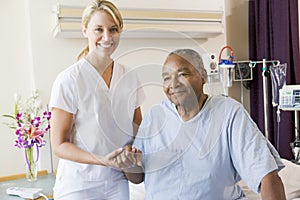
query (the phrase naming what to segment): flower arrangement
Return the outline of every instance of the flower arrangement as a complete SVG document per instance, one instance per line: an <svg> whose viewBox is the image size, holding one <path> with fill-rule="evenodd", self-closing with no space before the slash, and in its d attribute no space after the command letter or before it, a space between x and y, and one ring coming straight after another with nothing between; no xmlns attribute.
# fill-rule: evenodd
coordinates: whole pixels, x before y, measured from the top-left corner
<svg viewBox="0 0 300 200"><path fill-rule="evenodd" d="M17 137L15 141L15 146L21 149L25 149L26 171L27 179L31 181L36 180L36 176L37 172L35 165L39 158L39 148L45 146L46 142L43 137L49 131L50 127L49 121L51 117L51 112L41 104L38 93L34 91L31 97L28 98L25 102L21 101L21 97L15 94L15 98L14 111L13 115L2 115L5 117L9 118L13 120L11 123L7 124L9 128L14 129ZM34 160L34 149L36 149L36 157Z"/></svg>

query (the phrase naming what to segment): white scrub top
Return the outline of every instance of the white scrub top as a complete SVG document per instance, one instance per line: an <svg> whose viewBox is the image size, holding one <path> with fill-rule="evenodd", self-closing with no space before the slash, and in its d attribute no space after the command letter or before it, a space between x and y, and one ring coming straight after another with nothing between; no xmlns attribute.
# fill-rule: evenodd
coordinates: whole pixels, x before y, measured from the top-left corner
<svg viewBox="0 0 300 200"><path fill-rule="evenodd" d="M130 70L117 63L114 63L112 79L109 88L94 67L88 63L85 59L82 59L59 74L53 85L49 106L64 110L75 115L75 125L73 131L73 135L72 142L79 147L89 152L99 155L105 155L118 148L122 147L132 140L133 128L132 123L135 109L140 106L144 98L144 94L137 76L134 70ZM60 159L57 172L55 189L63 188L64 191L82 189L88 186L87 181L106 181L108 186L114 182L125 180L124 174L120 171L103 166L83 164L74 162L68 160ZM105 186L97 189L104 190Z"/></svg>
<svg viewBox="0 0 300 200"><path fill-rule="evenodd" d="M250 117L245 109L237 102L230 98L221 96L211 96L207 100L201 111L195 117L188 121L182 121L174 105L168 100L164 100L161 104L154 106L144 118L136 138L134 145L143 152L143 162L145 173L145 180L146 200L159 200L163 199L170 200L184 199L189 200L199 199L204 200L211 200L220 199L224 200L243 199L245 195L237 184L242 178L252 190L259 192L259 186L262 179L265 175L274 170L279 170L284 167L277 152L268 140L264 137Z"/></svg>

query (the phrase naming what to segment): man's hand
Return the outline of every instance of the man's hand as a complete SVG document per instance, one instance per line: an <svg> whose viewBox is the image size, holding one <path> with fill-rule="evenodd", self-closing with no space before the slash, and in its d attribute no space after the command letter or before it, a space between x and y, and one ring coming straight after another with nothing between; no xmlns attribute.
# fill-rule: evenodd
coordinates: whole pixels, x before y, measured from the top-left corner
<svg viewBox="0 0 300 200"><path fill-rule="evenodd" d="M108 166L125 171L131 170L138 166L141 167L142 165L141 158L142 160L142 152L134 147L134 146L129 145L125 146L125 147L117 149L103 157L102 159L101 157L101 162L104 163L105 166Z"/></svg>
<svg viewBox="0 0 300 200"><path fill-rule="evenodd" d="M122 161L124 164L126 160L127 162L125 163L131 163L122 168L124 170L122 171L130 172L134 173L134 169L137 167L139 168L142 167L142 152L135 147L131 145L128 145L123 148L123 150L124 150L117 159L123 160ZM139 170L135 172L136 173L140 173L141 171Z"/></svg>

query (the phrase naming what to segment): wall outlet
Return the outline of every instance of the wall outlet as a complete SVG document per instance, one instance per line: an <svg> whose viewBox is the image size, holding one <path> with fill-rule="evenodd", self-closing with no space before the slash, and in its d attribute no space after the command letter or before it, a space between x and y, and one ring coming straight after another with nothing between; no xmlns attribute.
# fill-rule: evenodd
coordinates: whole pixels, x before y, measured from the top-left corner
<svg viewBox="0 0 300 200"><path fill-rule="evenodd" d="M208 75L214 75L219 73L218 63L218 59L217 58L216 53L205 53L207 54L202 54L202 57L203 63Z"/></svg>

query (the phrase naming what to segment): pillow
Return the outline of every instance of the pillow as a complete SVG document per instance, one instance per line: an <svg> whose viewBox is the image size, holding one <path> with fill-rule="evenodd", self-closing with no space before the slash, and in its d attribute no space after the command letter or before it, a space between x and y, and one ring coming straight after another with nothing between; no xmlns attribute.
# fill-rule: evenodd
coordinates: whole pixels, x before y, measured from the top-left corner
<svg viewBox="0 0 300 200"><path fill-rule="evenodd" d="M285 166L280 172L279 170L279 175L281 178L284 185L286 196L287 200L291 200L296 198L300 198L300 166L285 159L282 159L282 163L283 162Z"/></svg>
<svg viewBox="0 0 300 200"><path fill-rule="evenodd" d="M281 170L279 172L279 176L281 177L285 190L285 192L287 200L300 200L300 165L295 164L288 160L284 159L282 159L283 164L284 162L285 167ZM249 200L259 200L261 199L260 194L257 194L248 188L246 184L242 181L240 181L239 184L244 192L245 192L246 196Z"/></svg>

